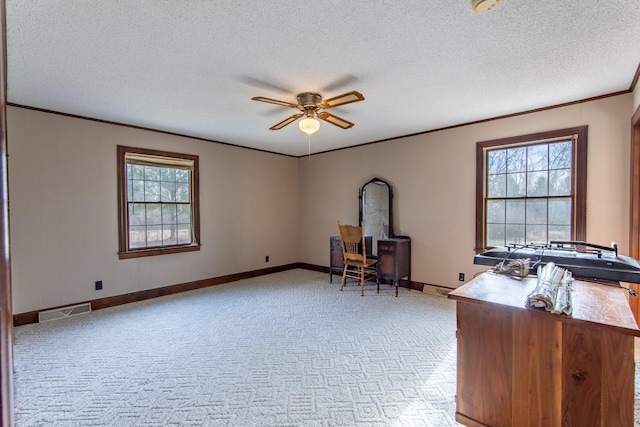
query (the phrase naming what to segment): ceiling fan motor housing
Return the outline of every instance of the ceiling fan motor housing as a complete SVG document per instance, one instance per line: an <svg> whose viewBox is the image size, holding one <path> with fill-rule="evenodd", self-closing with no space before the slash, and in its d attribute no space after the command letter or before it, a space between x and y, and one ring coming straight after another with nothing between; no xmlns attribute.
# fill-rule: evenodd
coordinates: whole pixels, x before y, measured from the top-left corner
<svg viewBox="0 0 640 427"><path fill-rule="evenodd" d="M308 109L313 108L319 107L322 101L321 95L311 92L306 92L298 95L297 97L298 103L298 107L303 111Z"/></svg>

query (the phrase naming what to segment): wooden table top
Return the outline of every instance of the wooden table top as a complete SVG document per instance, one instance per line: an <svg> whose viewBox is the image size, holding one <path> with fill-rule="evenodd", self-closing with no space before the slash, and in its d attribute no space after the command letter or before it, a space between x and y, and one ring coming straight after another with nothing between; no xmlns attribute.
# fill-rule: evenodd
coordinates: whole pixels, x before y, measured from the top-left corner
<svg viewBox="0 0 640 427"><path fill-rule="evenodd" d="M629 304L625 295L626 289L608 285L575 280L573 284L572 299L573 310L570 316L563 314L553 314L541 308L533 308L526 305L527 297L537 284L537 276L529 276L521 280L490 272L485 272L464 285L449 293L449 298L462 302L519 310L527 310L550 316L562 322L588 322L598 326L616 330L621 333L640 337L640 331L631 311Z"/></svg>

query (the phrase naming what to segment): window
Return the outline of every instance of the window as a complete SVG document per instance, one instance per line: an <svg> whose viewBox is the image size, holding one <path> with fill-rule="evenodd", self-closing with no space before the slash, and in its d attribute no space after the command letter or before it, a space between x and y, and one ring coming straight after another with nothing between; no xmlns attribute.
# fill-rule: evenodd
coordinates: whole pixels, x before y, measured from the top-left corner
<svg viewBox="0 0 640 427"><path fill-rule="evenodd" d="M130 147L118 146L118 186L119 208L119 255L120 259L199 250L198 169L198 156Z"/></svg>
<svg viewBox="0 0 640 427"><path fill-rule="evenodd" d="M480 251L486 248L508 244L536 244L559 240L568 241L584 241L586 233L586 180L587 126L477 143L476 206L476 250Z"/></svg>

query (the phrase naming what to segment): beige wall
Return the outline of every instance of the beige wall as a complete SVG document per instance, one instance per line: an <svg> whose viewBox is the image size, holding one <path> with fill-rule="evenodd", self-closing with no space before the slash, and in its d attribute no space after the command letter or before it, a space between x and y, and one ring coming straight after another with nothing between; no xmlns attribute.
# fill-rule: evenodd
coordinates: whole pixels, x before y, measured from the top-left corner
<svg viewBox="0 0 640 427"><path fill-rule="evenodd" d="M412 239L413 280L455 288L459 271L469 278L484 267L473 265L475 213L475 143L480 141L582 125L589 125L587 239L595 243L617 242L623 255L628 249L629 122L638 94L633 93L546 111L348 149L298 159L202 141L11 107L8 111L10 222L14 313L19 313L299 261L328 267L329 259L328 237L337 234L336 220L356 224L358 217L358 188L374 176L390 181L394 190L394 225L396 234L409 234ZM202 251L127 260L117 259L116 144L190 153L200 155ZM95 280L104 280L104 290L94 291ZM270 263L264 263L264 255L270 255Z"/></svg>
<svg viewBox="0 0 640 427"><path fill-rule="evenodd" d="M377 176L391 183L394 190L394 225L396 234L408 234L412 239L412 279L422 282L451 287L459 286L458 272L464 272L468 279L484 268L473 265L475 226L475 142L584 125L588 125L587 239L593 243L606 244L616 240L623 254L628 251L629 197L629 125L634 97L630 94L504 119L313 156L309 160L300 158L300 261L327 266L329 261L329 236L337 234L336 220L355 224L358 219L358 188L373 177Z"/></svg>
<svg viewBox="0 0 640 427"><path fill-rule="evenodd" d="M8 136L12 281L14 314L229 274L297 262L298 226L298 159L229 146L17 108L8 107ZM116 148L117 144L196 154L200 158L201 251L125 260L118 260L116 170ZM95 292L93 283L103 279L104 290ZM265 255L271 256L268 265L264 260Z"/></svg>

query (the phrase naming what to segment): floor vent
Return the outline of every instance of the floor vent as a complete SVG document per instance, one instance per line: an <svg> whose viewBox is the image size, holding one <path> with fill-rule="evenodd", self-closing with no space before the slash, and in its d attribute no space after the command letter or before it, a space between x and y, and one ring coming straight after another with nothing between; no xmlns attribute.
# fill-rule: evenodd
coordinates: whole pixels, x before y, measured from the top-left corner
<svg viewBox="0 0 640 427"><path fill-rule="evenodd" d="M442 296L446 297L453 289L444 288L431 285L424 285L423 288L423 293L426 293L432 295Z"/></svg>
<svg viewBox="0 0 640 427"><path fill-rule="evenodd" d="M38 312L38 318L39 322L44 322L78 315L91 312L91 305L92 304L88 303L81 304L70 306L44 311Z"/></svg>

